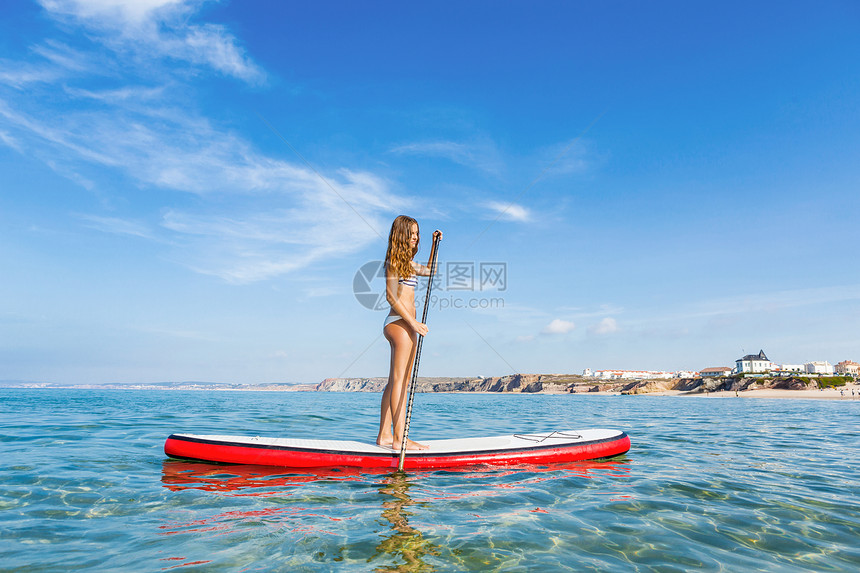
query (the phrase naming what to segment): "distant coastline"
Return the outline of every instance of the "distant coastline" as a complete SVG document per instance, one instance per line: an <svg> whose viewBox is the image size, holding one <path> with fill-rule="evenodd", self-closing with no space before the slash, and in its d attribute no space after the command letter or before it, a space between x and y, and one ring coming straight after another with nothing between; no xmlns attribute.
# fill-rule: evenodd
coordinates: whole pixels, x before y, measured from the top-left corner
<svg viewBox="0 0 860 573"><path fill-rule="evenodd" d="M417 386L418 393L500 393L545 394L621 395L738 396L826 398L860 398L860 387L855 379L848 376L797 376L787 377L747 376L740 375L717 377L618 380L609 381L578 375L556 374L515 374L499 377L454 378L446 377L420 377ZM247 384L192 382L169 382L145 384L63 384L39 382L7 381L0 383L5 388L56 389L79 389L228 391L323 392L381 392L388 380L383 377L362 378L328 378L317 384Z"/></svg>
<svg viewBox="0 0 860 573"><path fill-rule="evenodd" d="M580 375L538 374L516 374L501 377L477 378L419 378L416 391L424 393L444 392L455 393L522 393L604 395L660 395L695 396L742 395L750 397L860 398L860 387L851 376L737 376L652 379L633 379L608 381ZM315 391L353 391L380 392L388 380L384 378L338 378L325 380L315 387Z"/></svg>
<svg viewBox="0 0 860 573"><path fill-rule="evenodd" d="M246 384L234 383L222 383L195 381L144 383L90 383L78 384L0 380L0 389L6 388L27 389L89 389L112 390L160 390L169 391L174 390L209 391L283 391L289 392L314 391L317 384L281 383Z"/></svg>

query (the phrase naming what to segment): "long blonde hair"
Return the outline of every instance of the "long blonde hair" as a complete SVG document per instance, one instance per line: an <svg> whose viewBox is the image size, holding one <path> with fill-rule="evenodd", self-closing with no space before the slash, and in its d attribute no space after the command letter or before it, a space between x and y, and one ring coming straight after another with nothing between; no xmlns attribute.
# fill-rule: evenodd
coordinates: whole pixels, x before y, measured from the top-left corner
<svg viewBox="0 0 860 573"><path fill-rule="evenodd" d="M416 243L414 250L410 248L410 237L412 224L418 225L414 218L404 215L399 215L392 223L388 241L388 246L385 259L387 272L392 272L400 278L408 278L414 274L411 262L418 250L419 243Z"/></svg>

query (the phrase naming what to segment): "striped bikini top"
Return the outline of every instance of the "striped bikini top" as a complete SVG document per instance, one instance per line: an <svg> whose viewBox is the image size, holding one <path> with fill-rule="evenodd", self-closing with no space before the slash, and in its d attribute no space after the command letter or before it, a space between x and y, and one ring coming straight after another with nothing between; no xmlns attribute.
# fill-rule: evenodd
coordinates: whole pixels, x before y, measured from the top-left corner
<svg viewBox="0 0 860 573"><path fill-rule="evenodd" d="M418 281L416 275L412 275L407 278L402 278L398 279L398 283L405 286L413 288L413 289L417 287Z"/></svg>

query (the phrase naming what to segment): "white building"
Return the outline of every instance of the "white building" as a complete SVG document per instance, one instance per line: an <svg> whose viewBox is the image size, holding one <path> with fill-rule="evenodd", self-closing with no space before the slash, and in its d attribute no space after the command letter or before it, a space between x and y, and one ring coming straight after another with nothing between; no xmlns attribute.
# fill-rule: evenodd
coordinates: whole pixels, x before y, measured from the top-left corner
<svg viewBox="0 0 860 573"><path fill-rule="evenodd" d="M689 371L677 371L673 373L673 378L694 378L698 376L699 372Z"/></svg>
<svg viewBox="0 0 860 573"><path fill-rule="evenodd" d="M857 363L850 360L845 360L838 363L835 367L835 371L837 374L858 376L860 373L860 364Z"/></svg>
<svg viewBox="0 0 860 573"><path fill-rule="evenodd" d="M584 369L584 370L582 375L585 377L589 377L593 376L593 373L591 369L589 368Z"/></svg>
<svg viewBox="0 0 860 573"><path fill-rule="evenodd" d="M598 378L614 380L621 379L672 379L674 373L669 372L651 371L638 371L616 370L600 370L593 372L593 376Z"/></svg>
<svg viewBox="0 0 860 573"><path fill-rule="evenodd" d="M732 373L732 369L728 367L711 367L703 369L699 372L702 377L712 377L727 376Z"/></svg>
<svg viewBox="0 0 860 573"><path fill-rule="evenodd" d="M811 374L834 374L834 367L826 361L813 361L805 364L805 372Z"/></svg>
<svg viewBox="0 0 860 573"><path fill-rule="evenodd" d="M779 366L779 370L783 372L790 372L805 373L805 365L799 364L783 364Z"/></svg>
<svg viewBox="0 0 860 573"><path fill-rule="evenodd" d="M736 364L735 373L763 373L768 372L777 368L777 365L770 361L761 349L757 355L747 355L740 359L736 360Z"/></svg>

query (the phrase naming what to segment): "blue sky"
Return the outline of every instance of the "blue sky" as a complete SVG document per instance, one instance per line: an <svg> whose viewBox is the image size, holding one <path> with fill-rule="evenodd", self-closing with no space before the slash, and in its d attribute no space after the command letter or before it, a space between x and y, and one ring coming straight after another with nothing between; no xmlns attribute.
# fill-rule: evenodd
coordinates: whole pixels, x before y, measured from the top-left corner
<svg viewBox="0 0 860 573"><path fill-rule="evenodd" d="M389 351L380 331L385 311L366 309L353 294L356 272L383 257L390 221L403 212L420 220L426 257L433 228L443 229L440 282L421 361L421 375L458 376L577 372L587 368L694 369L724 365L761 348L776 362L860 360L860 276L856 253L860 230L860 9L855 2L540 2L400 3L13 0L0 7L0 378L62 382L316 382L328 377L386 375ZM464 292L446 268L504 264L506 281Z"/></svg>

